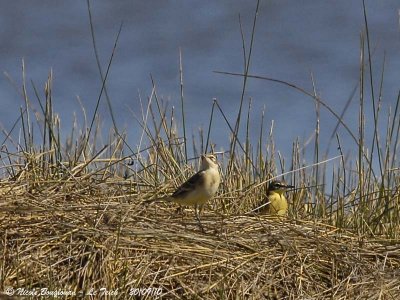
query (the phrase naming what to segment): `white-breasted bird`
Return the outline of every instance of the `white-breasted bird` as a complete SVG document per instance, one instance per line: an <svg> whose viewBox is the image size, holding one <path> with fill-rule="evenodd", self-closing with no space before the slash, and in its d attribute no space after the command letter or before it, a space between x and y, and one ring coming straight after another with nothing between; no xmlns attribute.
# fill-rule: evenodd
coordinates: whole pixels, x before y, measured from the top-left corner
<svg viewBox="0 0 400 300"><path fill-rule="evenodd" d="M148 202L161 201L168 201L177 203L186 206L195 206L195 212L196 218L199 223L200 228L204 231L200 219L199 215L204 204L208 202L217 192L220 182L220 178L219 167L217 163L215 155L211 154L207 154L205 155L201 155L201 163L200 170L180 186L177 189L171 196L168 196L151 200Z"/></svg>

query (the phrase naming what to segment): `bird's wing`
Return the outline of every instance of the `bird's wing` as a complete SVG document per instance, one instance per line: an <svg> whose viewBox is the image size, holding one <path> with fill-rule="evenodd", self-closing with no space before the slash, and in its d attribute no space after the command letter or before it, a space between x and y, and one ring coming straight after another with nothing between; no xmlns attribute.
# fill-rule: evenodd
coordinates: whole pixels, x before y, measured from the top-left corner
<svg viewBox="0 0 400 300"><path fill-rule="evenodd" d="M264 214L268 212L269 211L270 201L268 197L268 196L264 198L262 202L257 205L258 206L249 212L249 213L253 213L252 212L259 214Z"/></svg>
<svg viewBox="0 0 400 300"><path fill-rule="evenodd" d="M199 171L191 177L185 182L173 193L171 197L176 198L183 198L188 194L196 189L199 185L203 184L204 180L204 171Z"/></svg>

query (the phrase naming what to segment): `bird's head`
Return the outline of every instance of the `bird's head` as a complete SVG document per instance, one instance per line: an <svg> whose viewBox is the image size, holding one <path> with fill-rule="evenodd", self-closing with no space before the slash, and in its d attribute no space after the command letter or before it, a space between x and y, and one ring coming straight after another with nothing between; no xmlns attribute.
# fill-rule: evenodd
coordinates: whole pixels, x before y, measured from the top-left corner
<svg viewBox="0 0 400 300"><path fill-rule="evenodd" d="M273 192L281 194L290 189L295 187L291 185L287 185L285 182L281 181L271 181L268 187L268 192Z"/></svg>
<svg viewBox="0 0 400 300"><path fill-rule="evenodd" d="M216 157L214 154L203 154L205 155L201 155L201 169L204 170L210 168L217 168L218 170L218 166L217 162Z"/></svg>

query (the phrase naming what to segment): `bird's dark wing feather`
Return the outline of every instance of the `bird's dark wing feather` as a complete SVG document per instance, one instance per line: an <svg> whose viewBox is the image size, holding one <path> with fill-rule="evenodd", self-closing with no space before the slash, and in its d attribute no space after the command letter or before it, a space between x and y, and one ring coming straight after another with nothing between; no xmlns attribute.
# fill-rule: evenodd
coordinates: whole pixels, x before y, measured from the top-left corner
<svg viewBox="0 0 400 300"><path fill-rule="evenodd" d="M264 198L262 202L258 203L257 208L252 211L258 214L264 214L268 213L269 209L269 205L270 206L268 202L269 202L268 196Z"/></svg>
<svg viewBox="0 0 400 300"><path fill-rule="evenodd" d="M191 177L179 187L178 188L172 195L173 198L178 198L183 197L188 193L192 191L196 188L197 185L202 185L204 180L203 175L203 171L200 171L195 174Z"/></svg>

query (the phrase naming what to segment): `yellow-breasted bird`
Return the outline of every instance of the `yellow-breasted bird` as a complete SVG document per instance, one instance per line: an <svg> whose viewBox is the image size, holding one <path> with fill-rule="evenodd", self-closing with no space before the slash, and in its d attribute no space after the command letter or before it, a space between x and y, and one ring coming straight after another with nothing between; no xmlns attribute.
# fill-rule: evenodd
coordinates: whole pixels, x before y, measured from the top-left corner
<svg viewBox="0 0 400 300"><path fill-rule="evenodd" d="M287 185L284 181L272 181L269 185L267 191L267 195L264 202L268 204L263 207L264 208L259 210L260 213L267 213L273 215L283 216L287 214L288 204L287 200L285 196L285 192L290 189L295 187L291 185Z"/></svg>
<svg viewBox="0 0 400 300"><path fill-rule="evenodd" d="M195 212L196 218L199 223L201 229L204 231L200 219L199 215L204 204L214 196L218 189L220 182L220 176L218 166L215 155L211 154L201 155L201 165L200 170L180 186L177 189L171 196L164 197L151 200L148 202L161 201L168 201L177 203L183 205L195 206Z"/></svg>

